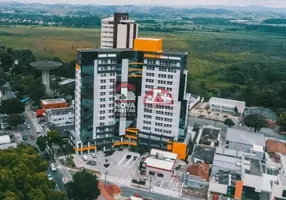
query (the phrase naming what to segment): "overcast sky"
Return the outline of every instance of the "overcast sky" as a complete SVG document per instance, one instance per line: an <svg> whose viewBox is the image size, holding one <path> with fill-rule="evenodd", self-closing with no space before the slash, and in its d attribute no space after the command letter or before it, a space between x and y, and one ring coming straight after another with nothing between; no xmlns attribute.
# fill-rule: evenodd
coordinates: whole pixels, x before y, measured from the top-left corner
<svg viewBox="0 0 286 200"><path fill-rule="evenodd" d="M38 3L55 4L59 3L82 4L95 4L112 5L137 4L135 5L145 4L172 5L219 5L238 6L242 6L257 5L271 7L286 7L286 0L0 0L0 2L18 1L19 2L34 2Z"/></svg>

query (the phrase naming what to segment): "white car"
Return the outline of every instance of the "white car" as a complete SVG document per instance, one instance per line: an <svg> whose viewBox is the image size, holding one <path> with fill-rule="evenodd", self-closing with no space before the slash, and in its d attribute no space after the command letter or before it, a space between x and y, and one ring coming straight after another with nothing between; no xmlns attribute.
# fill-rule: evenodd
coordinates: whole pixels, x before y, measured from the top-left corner
<svg viewBox="0 0 286 200"><path fill-rule="evenodd" d="M92 158L96 158L96 154L94 153L92 153L90 154Z"/></svg>
<svg viewBox="0 0 286 200"><path fill-rule="evenodd" d="M87 155L83 155L82 158L84 161L87 161L88 159Z"/></svg>
<svg viewBox="0 0 286 200"><path fill-rule="evenodd" d="M48 174L48 180L53 180L53 178L51 174Z"/></svg>
<svg viewBox="0 0 286 200"><path fill-rule="evenodd" d="M51 171L53 171L53 172L57 170L55 164L53 163L50 164Z"/></svg>
<svg viewBox="0 0 286 200"><path fill-rule="evenodd" d="M30 129L30 125L28 124L27 123L27 128Z"/></svg>

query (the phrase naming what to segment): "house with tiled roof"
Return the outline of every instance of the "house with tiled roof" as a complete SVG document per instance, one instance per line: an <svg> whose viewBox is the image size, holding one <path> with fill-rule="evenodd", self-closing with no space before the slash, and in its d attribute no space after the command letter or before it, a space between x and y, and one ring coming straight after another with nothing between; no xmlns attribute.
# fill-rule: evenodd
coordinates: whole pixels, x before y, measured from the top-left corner
<svg viewBox="0 0 286 200"><path fill-rule="evenodd" d="M210 168L209 164L205 163L196 163L198 164L193 164L188 167L187 171L190 175L198 177L202 179L203 180L208 181L209 177L209 172Z"/></svg>

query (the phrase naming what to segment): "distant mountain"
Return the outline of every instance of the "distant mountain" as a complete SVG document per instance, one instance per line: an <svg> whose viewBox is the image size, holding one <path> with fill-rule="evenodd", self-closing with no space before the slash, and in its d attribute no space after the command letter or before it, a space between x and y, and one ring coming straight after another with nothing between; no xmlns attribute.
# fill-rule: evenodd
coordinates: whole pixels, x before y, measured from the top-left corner
<svg viewBox="0 0 286 200"><path fill-rule="evenodd" d="M44 12L52 14L57 14L62 15L82 12L87 13L96 14L102 17L111 15L115 12L127 12L131 15L135 17L144 18L152 17L163 18L170 17L170 13L175 17L209 17L232 18L250 18L258 20L263 20L271 18L286 18L286 8L272 8L260 6L237 7L225 6L199 6L179 7L181 6L173 7L164 6L140 5L142 6L136 5L113 6L97 5L85 5L63 4L56 4L52 5L48 4L32 3L28 4L15 2L0 2L0 11L4 9L11 9L20 10L24 12Z"/></svg>

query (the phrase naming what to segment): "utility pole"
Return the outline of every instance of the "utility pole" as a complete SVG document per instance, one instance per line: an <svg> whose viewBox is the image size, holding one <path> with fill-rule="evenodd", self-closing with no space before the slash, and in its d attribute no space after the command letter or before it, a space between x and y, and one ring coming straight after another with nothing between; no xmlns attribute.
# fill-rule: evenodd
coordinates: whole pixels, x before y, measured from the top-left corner
<svg viewBox="0 0 286 200"><path fill-rule="evenodd" d="M152 178L150 178L150 182L149 191L149 197L151 200L151 190Z"/></svg>
<svg viewBox="0 0 286 200"><path fill-rule="evenodd" d="M104 185L104 189L106 186L107 176L107 172L105 172L105 178Z"/></svg>

